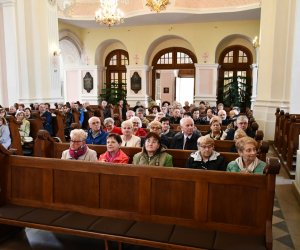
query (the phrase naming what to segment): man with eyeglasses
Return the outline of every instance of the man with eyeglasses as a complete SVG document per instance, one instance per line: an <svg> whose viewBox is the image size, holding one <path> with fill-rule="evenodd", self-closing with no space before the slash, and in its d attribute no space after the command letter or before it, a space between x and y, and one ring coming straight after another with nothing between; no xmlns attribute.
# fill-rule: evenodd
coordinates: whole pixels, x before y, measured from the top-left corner
<svg viewBox="0 0 300 250"><path fill-rule="evenodd" d="M226 140L233 140L234 138L234 134L237 129L241 129L245 131L247 135L248 136L254 138L255 138L255 133L248 125L248 119L245 115L241 115L237 117L236 122L236 128L232 128L228 130Z"/></svg>
<svg viewBox="0 0 300 250"><path fill-rule="evenodd" d="M88 135L86 141L87 144L93 144L102 145L106 145L106 138L108 134L109 133L107 133L101 129L101 122L99 117L92 116L88 121L89 126Z"/></svg>

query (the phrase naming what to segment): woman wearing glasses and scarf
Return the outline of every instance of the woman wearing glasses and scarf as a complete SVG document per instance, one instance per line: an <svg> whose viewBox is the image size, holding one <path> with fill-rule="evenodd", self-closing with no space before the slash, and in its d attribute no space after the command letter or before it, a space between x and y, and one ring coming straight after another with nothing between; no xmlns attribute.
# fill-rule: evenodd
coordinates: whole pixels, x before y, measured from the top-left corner
<svg viewBox="0 0 300 250"><path fill-rule="evenodd" d="M86 143L87 134L84 130L80 129L75 129L71 131L70 136L70 146L68 150L63 151L61 159L79 160L96 162L98 160L96 151L93 150L88 147Z"/></svg>
<svg viewBox="0 0 300 250"><path fill-rule="evenodd" d="M187 162L186 167L189 168L199 169L206 170L218 170L225 171L226 169L226 165L224 161L224 158L218 152L214 151L214 141L212 138L203 136L198 138L197 143L198 151L195 151L197 152L191 154Z"/></svg>

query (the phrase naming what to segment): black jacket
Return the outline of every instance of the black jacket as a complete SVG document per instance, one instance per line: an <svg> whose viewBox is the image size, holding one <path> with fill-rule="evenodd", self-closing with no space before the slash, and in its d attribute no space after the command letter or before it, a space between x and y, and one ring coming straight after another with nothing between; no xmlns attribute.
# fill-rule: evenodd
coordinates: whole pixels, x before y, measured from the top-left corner
<svg viewBox="0 0 300 250"><path fill-rule="evenodd" d="M221 155L216 156L218 157L213 157L206 162L205 162L200 159L196 159L195 154L198 154L199 156L199 152L198 152L191 154L191 155L188 160L186 166L188 168L198 169L209 170L215 170L226 171L226 165L224 159ZM192 156L193 154L194 156L194 157Z"/></svg>
<svg viewBox="0 0 300 250"><path fill-rule="evenodd" d="M198 133L194 132L193 133L190 139L188 137L185 145L185 150L197 150L197 139L202 135ZM179 132L173 137L172 142L170 148L175 149L183 149L184 138L184 134L181 132Z"/></svg>

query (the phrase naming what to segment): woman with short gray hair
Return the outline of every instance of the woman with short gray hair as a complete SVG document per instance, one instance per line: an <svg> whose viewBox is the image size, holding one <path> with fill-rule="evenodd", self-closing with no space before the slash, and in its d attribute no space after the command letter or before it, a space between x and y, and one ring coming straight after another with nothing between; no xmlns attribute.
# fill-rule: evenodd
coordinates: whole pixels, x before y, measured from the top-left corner
<svg viewBox="0 0 300 250"><path fill-rule="evenodd" d="M122 131L118 126L117 128L114 124L114 119L109 117L109 118L104 119L104 120L103 124L105 128L103 130L109 133L113 133L117 134L122 135Z"/></svg>

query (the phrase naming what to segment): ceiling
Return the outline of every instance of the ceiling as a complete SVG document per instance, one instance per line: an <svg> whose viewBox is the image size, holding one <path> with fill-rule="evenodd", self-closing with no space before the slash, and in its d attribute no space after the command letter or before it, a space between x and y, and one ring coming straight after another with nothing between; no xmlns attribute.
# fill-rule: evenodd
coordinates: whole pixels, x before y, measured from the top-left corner
<svg viewBox="0 0 300 250"><path fill-rule="evenodd" d="M119 7L124 13L124 23L119 25L119 26L123 27L141 25L175 24L184 23L195 23L213 21L248 20L260 20L260 0L171 0L166 10L159 13L151 12L147 6L145 0L119 0ZM76 0L76 3L66 13L59 11L59 15L60 21L66 23L83 28L106 28L106 26L97 24L94 19L95 12L99 7L99 0Z"/></svg>

